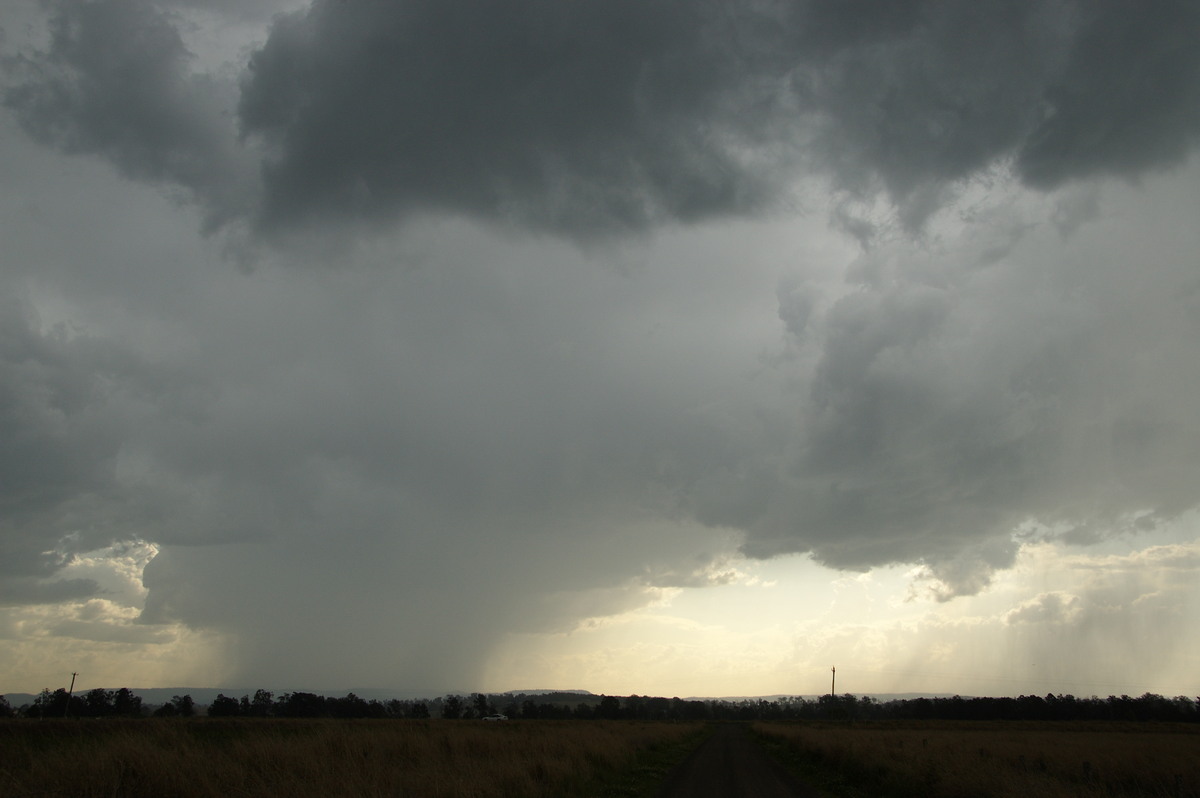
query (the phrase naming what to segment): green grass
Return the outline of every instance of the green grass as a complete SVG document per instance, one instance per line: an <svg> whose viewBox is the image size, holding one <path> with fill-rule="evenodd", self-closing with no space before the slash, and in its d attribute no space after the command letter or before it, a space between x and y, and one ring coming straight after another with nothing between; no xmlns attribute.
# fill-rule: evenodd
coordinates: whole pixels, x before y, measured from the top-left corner
<svg viewBox="0 0 1200 798"><path fill-rule="evenodd" d="M602 771L579 788L578 798L652 798L658 794L667 776L713 733L713 727L709 725L688 724L694 728L687 735L678 739L660 742L639 750L630 765L614 770Z"/></svg>

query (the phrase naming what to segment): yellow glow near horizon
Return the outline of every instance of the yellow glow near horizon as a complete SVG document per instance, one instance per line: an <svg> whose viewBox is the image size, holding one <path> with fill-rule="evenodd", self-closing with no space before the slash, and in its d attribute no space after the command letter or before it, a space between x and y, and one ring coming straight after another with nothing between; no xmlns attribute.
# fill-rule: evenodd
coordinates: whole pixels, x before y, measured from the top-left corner
<svg viewBox="0 0 1200 798"><path fill-rule="evenodd" d="M1013 568L998 573L989 588L977 595L940 603L913 593L913 570L898 566L862 574L838 574L798 557L738 565L746 575L735 583L713 587L680 589L660 602L612 617L591 619L565 634L512 635L494 655L486 680L488 689L507 690L525 687L583 688L606 693L692 696L809 695L828 692L830 666L839 667L839 693L929 692L971 694L1059 693L1092 694L1159 692L1170 695L1195 692L1200 647L1182 627L1200 603L1200 592L1184 575L1200 555L1200 540L1127 550L1125 554L1082 554L1051 543L1025 545ZM1133 635L1173 640L1172 656L1166 658L1137 646L1105 649L1114 625ZM1080 661L1037 662L1063 635L1079 637ZM1149 632L1152 607L1174 607L1181 627L1165 633ZM1127 682L1132 660L1144 661L1145 683Z"/></svg>

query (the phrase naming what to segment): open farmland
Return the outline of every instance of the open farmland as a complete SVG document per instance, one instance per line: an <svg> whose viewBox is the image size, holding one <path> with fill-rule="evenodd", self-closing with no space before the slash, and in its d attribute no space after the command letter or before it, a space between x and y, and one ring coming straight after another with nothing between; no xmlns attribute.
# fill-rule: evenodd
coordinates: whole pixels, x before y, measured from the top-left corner
<svg viewBox="0 0 1200 798"><path fill-rule="evenodd" d="M429 798L593 795L597 783L643 765L655 753L683 745L680 756L698 740L704 724L583 721L483 723L431 721L247 720L195 719L191 720L55 720L0 723L0 794L7 796L62 795L103 798L224 798L232 796L420 796Z"/></svg>
<svg viewBox="0 0 1200 798"><path fill-rule="evenodd" d="M1049 798L1053 796L1171 798L1200 797L1200 728L1194 725L1159 723L1071 723L917 721L844 724L755 723L753 731L830 796L921 796L925 798Z"/></svg>

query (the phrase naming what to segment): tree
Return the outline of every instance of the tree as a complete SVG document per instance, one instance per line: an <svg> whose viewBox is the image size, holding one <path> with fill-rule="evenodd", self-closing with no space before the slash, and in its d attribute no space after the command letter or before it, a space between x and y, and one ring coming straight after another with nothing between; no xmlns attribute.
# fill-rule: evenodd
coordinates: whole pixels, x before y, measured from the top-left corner
<svg viewBox="0 0 1200 798"><path fill-rule="evenodd" d="M620 702L618 698L611 696L603 696L596 710L596 717L604 719L614 719L620 717Z"/></svg>
<svg viewBox="0 0 1200 798"><path fill-rule="evenodd" d="M237 699L220 694L218 694L209 707L207 714L211 717L235 717L241 714L241 708Z"/></svg>
<svg viewBox="0 0 1200 798"><path fill-rule="evenodd" d="M104 717L114 713L113 701L114 693L99 688L95 688L84 695L84 702L86 706L85 715L92 717Z"/></svg>
<svg viewBox="0 0 1200 798"><path fill-rule="evenodd" d="M671 708L671 701L663 697L652 697L645 700L644 718L655 720L664 720L669 717ZM626 709L626 716L629 716L629 708L627 704Z"/></svg>
<svg viewBox="0 0 1200 798"><path fill-rule="evenodd" d="M177 713L180 717L191 717L195 715L194 702L189 693L184 695L173 697L171 703L175 708Z"/></svg>
<svg viewBox="0 0 1200 798"><path fill-rule="evenodd" d="M474 693L471 697L474 710L477 717L483 717L496 714L496 708L487 695L480 693Z"/></svg>
<svg viewBox="0 0 1200 798"><path fill-rule="evenodd" d="M28 713L31 717L63 717L67 714L69 698L66 690L62 688L52 691L45 687L34 701Z"/></svg>
<svg viewBox="0 0 1200 798"><path fill-rule="evenodd" d="M448 695L443 698L442 706L441 717L445 719L459 719L463 716L464 704L462 696L456 695Z"/></svg>
<svg viewBox="0 0 1200 798"><path fill-rule="evenodd" d="M134 694L127 688L120 688L113 697L113 704L114 714L123 717L137 717L142 715L142 698Z"/></svg>
<svg viewBox="0 0 1200 798"><path fill-rule="evenodd" d="M266 717L272 714L273 706L273 693L263 689L257 689L253 698L249 701L247 714L254 717Z"/></svg>
<svg viewBox="0 0 1200 798"><path fill-rule="evenodd" d="M170 718L178 716L178 711L175 705L171 702L167 702L160 706L152 712L152 717L159 718Z"/></svg>
<svg viewBox="0 0 1200 798"><path fill-rule="evenodd" d="M0 694L0 718L10 718L14 716L15 712L5 697Z"/></svg>
<svg viewBox="0 0 1200 798"><path fill-rule="evenodd" d="M372 711L368 702L350 691L344 698L333 698L328 700L334 717L343 718L359 718L371 716Z"/></svg>
<svg viewBox="0 0 1200 798"><path fill-rule="evenodd" d="M284 717L321 717L329 714L326 697L311 693L303 692L284 693L274 704L274 715Z"/></svg>

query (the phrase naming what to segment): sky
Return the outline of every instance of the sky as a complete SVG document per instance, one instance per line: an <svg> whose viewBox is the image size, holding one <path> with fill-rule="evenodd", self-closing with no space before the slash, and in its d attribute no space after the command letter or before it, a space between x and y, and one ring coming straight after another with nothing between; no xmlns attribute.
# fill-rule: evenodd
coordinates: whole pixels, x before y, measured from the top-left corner
<svg viewBox="0 0 1200 798"><path fill-rule="evenodd" d="M806 695L837 692L931 692L970 695L1200 693L1200 134L1200 5L1182 0L952 1L708 0L7 0L0 50L0 692L99 687L220 686L339 690L376 686L429 693L557 688L673 696Z"/></svg>

